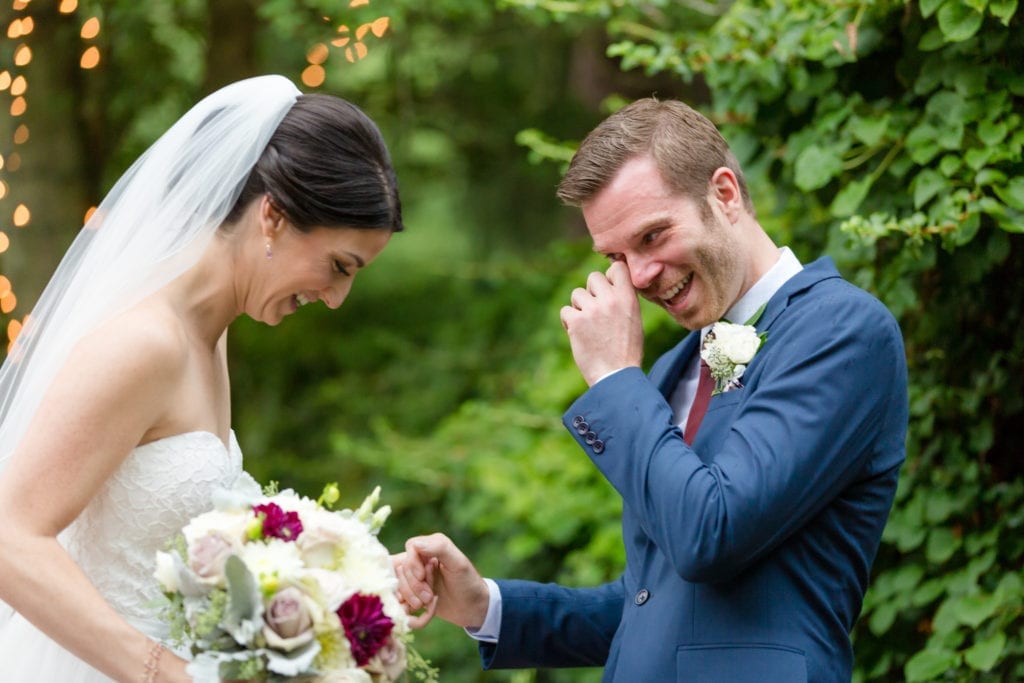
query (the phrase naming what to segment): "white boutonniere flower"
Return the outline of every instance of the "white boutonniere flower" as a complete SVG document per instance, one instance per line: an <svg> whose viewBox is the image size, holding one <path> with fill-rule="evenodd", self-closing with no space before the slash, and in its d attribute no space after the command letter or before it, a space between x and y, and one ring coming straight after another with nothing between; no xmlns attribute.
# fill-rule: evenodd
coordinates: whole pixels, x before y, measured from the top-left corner
<svg viewBox="0 0 1024 683"><path fill-rule="evenodd" d="M744 325L725 322L716 322L706 336L701 351L701 357L708 365L716 386L711 395L716 395L743 386L740 381L748 365L767 338L765 333L758 333L755 327L749 323Z"/></svg>

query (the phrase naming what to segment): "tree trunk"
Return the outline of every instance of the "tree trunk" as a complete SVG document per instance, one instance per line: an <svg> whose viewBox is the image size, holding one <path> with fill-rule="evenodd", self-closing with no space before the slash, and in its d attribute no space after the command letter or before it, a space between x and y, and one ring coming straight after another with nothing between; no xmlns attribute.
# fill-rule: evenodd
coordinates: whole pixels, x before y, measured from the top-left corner
<svg viewBox="0 0 1024 683"><path fill-rule="evenodd" d="M208 0L209 23L206 62L206 72L202 92L208 93L237 80L258 74L255 42L259 27L253 0Z"/></svg>

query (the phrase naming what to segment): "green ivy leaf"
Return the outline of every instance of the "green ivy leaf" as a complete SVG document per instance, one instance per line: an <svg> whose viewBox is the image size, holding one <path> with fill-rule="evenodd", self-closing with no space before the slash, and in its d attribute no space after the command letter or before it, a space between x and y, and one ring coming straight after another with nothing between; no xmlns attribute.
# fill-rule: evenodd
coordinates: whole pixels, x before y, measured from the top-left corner
<svg viewBox="0 0 1024 683"><path fill-rule="evenodd" d="M953 606L954 614L961 623L975 629L994 614L1000 605L999 596L992 594L980 593L961 597Z"/></svg>
<svg viewBox="0 0 1024 683"><path fill-rule="evenodd" d="M941 564L945 562L954 554L961 544L961 540L955 536L950 529L941 527L930 530L925 552L927 560L934 564Z"/></svg>
<svg viewBox="0 0 1024 683"><path fill-rule="evenodd" d="M865 117L855 116L851 117L848 124L851 134L860 141L869 146L873 146L879 143L887 130L889 125L890 119L889 113L886 113L881 116L873 117Z"/></svg>
<svg viewBox="0 0 1024 683"><path fill-rule="evenodd" d="M993 146L1001 143L1005 138L1008 132L1008 128L1006 124L1001 122L997 123L990 121L983 121L978 126L977 132L979 137L984 144Z"/></svg>
<svg viewBox="0 0 1024 683"><path fill-rule="evenodd" d="M938 50L946 45L946 38L938 27L933 27L923 34L918 43L918 49L924 52L928 52Z"/></svg>
<svg viewBox="0 0 1024 683"><path fill-rule="evenodd" d="M946 176L951 177L963 166L963 160L959 155L947 154L941 160L939 164L939 172Z"/></svg>
<svg viewBox="0 0 1024 683"><path fill-rule="evenodd" d="M944 4L945 0L920 0L919 4L920 12L924 18L928 18L933 14Z"/></svg>
<svg viewBox="0 0 1024 683"><path fill-rule="evenodd" d="M964 660L972 668L979 671L989 671L998 662L1006 643L1007 638L1004 632L998 631L990 637L977 642L964 652Z"/></svg>
<svg viewBox="0 0 1024 683"><path fill-rule="evenodd" d="M1019 176L1012 179L1004 186L994 186L993 190L998 197L1008 206L1014 209L1024 211L1024 177Z"/></svg>
<svg viewBox="0 0 1024 683"><path fill-rule="evenodd" d="M870 631L879 637L888 632L895 620L899 610L893 601L888 601L879 605L871 614L868 624Z"/></svg>
<svg viewBox="0 0 1024 683"><path fill-rule="evenodd" d="M907 683L914 683L920 681L930 681L955 668L960 664L960 657L958 653L943 649L927 649L917 653L907 661L904 671Z"/></svg>
<svg viewBox="0 0 1024 683"><path fill-rule="evenodd" d="M913 128L908 134L906 140L906 145L912 160L919 165L924 165L931 161L941 150L937 142L939 131L929 123L921 123Z"/></svg>
<svg viewBox="0 0 1024 683"><path fill-rule="evenodd" d="M968 39L975 35L983 23L983 15L963 3L955 1L944 4L937 12L937 17L940 28L947 38L952 42L960 42Z"/></svg>
<svg viewBox="0 0 1024 683"><path fill-rule="evenodd" d="M931 579L918 587L914 592L911 598L911 605L918 607L928 605L944 593L946 589L944 582L940 579Z"/></svg>
<svg viewBox="0 0 1024 683"><path fill-rule="evenodd" d="M1018 0L990 0L988 7L990 13L997 18L1007 27L1018 8Z"/></svg>
<svg viewBox="0 0 1024 683"><path fill-rule="evenodd" d="M990 185L1003 184L1007 182L1008 178L1005 173L997 169L989 168L983 168L976 174L974 183L978 186L985 186Z"/></svg>
<svg viewBox="0 0 1024 683"><path fill-rule="evenodd" d="M842 160L833 150L815 145L811 145L800 153L795 162L795 183L802 191L810 191L823 187L842 170Z"/></svg>
<svg viewBox="0 0 1024 683"><path fill-rule="evenodd" d="M949 180L933 169L927 168L921 171L915 178L912 184L912 188L915 208L920 208L940 192L951 187Z"/></svg>
<svg viewBox="0 0 1024 683"><path fill-rule="evenodd" d="M973 148L967 151L964 156L966 162L970 168L977 171L986 165L991 159L995 149L991 147Z"/></svg>
<svg viewBox="0 0 1024 683"><path fill-rule="evenodd" d="M866 197L872 185L872 177L865 177L849 183L837 193L830 207L830 213L837 218L843 218L853 215Z"/></svg>
<svg viewBox="0 0 1024 683"><path fill-rule="evenodd" d="M931 97L925 107L926 112L942 120L956 121L964 118L964 113L966 106L963 97L957 92L950 90L944 90L936 93Z"/></svg>

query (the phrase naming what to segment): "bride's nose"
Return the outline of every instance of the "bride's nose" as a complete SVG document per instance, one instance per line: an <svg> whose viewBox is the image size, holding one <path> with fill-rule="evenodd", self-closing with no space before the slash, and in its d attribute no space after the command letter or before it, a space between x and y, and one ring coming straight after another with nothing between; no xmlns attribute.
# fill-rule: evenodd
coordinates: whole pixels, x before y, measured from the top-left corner
<svg viewBox="0 0 1024 683"><path fill-rule="evenodd" d="M321 291L320 298L329 308L336 309L340 307L346 298L352 286L353 278L348 276L344 282L334 286L329 287Z"/></svg>

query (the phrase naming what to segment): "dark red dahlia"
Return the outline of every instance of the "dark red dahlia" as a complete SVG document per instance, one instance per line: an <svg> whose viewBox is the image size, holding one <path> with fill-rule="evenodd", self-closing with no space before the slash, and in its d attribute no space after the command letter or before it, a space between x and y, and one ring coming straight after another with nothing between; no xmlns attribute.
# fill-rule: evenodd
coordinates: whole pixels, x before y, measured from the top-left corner
<svg viewBox="0 0 1024 683"><path fill-rule="evenodd" d="M291 511L286 512L274 502L256 505L253 509L256 516L262 518L263 522L262 530L265 537L271 537L294 542L303 531L303 527L297 512Z"/></svg>
<svg viewBox="0 0 1024 683"><path fill-rule="evenodd" d="M391 634L394 625L391 619L384 614L381 600L377 595L355 594L339 607L337 613L343 625L347 637L351 645L351 649L358 666L363 666L376 654L387 641Z"/></svg>

